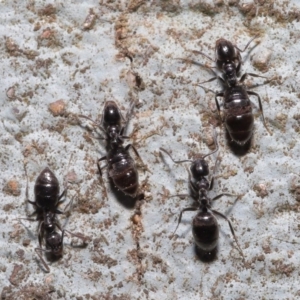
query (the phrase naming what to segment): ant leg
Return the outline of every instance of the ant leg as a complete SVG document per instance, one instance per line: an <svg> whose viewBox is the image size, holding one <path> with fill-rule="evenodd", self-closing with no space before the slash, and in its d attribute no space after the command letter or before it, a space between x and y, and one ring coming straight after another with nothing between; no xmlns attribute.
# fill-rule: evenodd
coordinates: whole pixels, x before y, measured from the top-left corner
<svg viewBox="0 0 300 300"><path fill-rule="evenodd" d="M197 193L197 188L192 180L190 179L190 175L189 173L189 178L190 180L189 181L190 186L193 192Z"/></svg>
<svg viewBox="0 0 300 300"><path fill-rule="evenodd" d="M199 55L199 54L204 56L213 62L214 62L216 61L204 53L200 51L195 50L191 50L189 51L195 54Z"/></svg>
<svg viewBox="0 0 300 300"><path fill-rule="evenodd" d="M220 93L216 93L215 96L215 101L217 108L219 116L223 124L222 116L221 118L220 106L217 98L220 97L224 97L224 92L218 92Z"/></svg>
<svg viewBox="0 0 300 300"><path fill-rule="evenodd" d="M60 200L66 195L67 189L67 187L66 187L59 197L58 200L57 206L58 206L64 202L65 200L66 199ZM57 213L61 213L63 212L59 212ZM57 211L59 211L58 209Z"/></svg>
<svg viewBox="0 0 300 300"><path fill-rule="evenodd" d="M228 223L232 234L237 245L238 249L240 253L243 258L244 261L245 259L245 258L242 250L238 242L236 235L235 235L233 227L230 221L226 216L219 212L214 210L212 210L213 213L225 219Z"/></svg>
<svg viewBox="0 0 300 300"><path fill-rule="evenodd" d="M199 209L196 207L190 207L183 209L180 213L178 223L175 230L172 235L173 236L174 236L177 229L181 221L183 213L186 211L194 211Z"/></svg>
<svg viewBox="0 0 300 300"><path fill-rule="evenodd" d="M242 83L244 82L248 75L253 77L260 78L268 79L268 77L263 76L255 74L256 73L244 73L240 79L239 82Z"/></svg>
<svg viewBox="0 0 300 300"><path fill-rule="evenodd" d="M174 163L179 164L185 162L192 162L192 160L187 160L175 161L172 157L170 153L166 150L164 148L160 147L159 149L167 154L171 159Z"/></svg>
<svg viewBox="0 0 300 300"><path fill-rule="evenodd" d="M42 252L50 252L50 251L42 249L43 248L35 248L35 251L39 257L42 263L45 268L47 273L51 272L50 271L50 268L49 267L45 261L42 256Z"/></svg>
<svg viewBox="0 0 300 300"><path fill-rule="evenodd" d="M67 208L70 207L68 210L69 213L72 209L73 207L73 201L75 197L75 195L74 195L64 209L63 213L62 211L63 214L67 212Z"/></svg>
<svg viewBox="0 0 300 300"><path fill-rule="evenodd" d="M213 201L214 201L224 196L237 197L235 201L236 201L242 197L242 195L238 195L229 193L223 193L221 194L220 194L216 196L212 199L210 200Z"/></svg>
<svg viewBox="0 0 300 300"><path fill-rule="evenodd" d="M25 195L26 199L25 199L26 201L25 202L32 204L36 209L37 207L37 206L35 202L29 200L28 184L28 176L26 167L26 163L23 164L26 177L26 188ZM32 214L28 215L28 211L27 211L28 209L26 204L26 213L28 216L29 217L37 213L36 212L35 210Z"/></svg>
<svg viewBox="0 0 300 300"><path fill-rule="evenodd" d="M188 197L191 195L187 194L175 194L177 195L173 195L168 198L180 197L183 198L184 197Z"/></svg>
<svg viewBox="0 0 300 300"><path fill-rule="evenodd" d="M64 232L66 232L71 235L71 236L76 237L82 240L83 241L83 245L86 245L86 241L89 241L90 239L90 237L86 236L82 235L84 234L78 233L73 233L65 229L65 230L62 231L62 238L63 240Z"/></svg>
<svg viewBox="0 0 300 300"><path fill-rule="evenodd" d="M211 177L209 186L209 190L212 190L213 189L214 181L215 174L217 169L219 160L219 155L216 159L214 167L212 176Z"/></svg>
<svg viewBox="0 0 300 300"><path fill-rule="evenodd" d="M99 172L101 185L103 186L106 196L107 196L107 193L103 178L101 169L100 164L99 162L105 160L107 160L107 157L105 156L101 158L97 161L97 167ZM101 167L103 168L107 167L107 165L103 166L105 167Z"/></svg>
<svg viewBox="0 0 300 300"><path fill-rule="evenodd" d="M256 93L251 91L247 91L248 94L251 95L256 96L258 98L259 106L260 111L262 116L263 122L264 125L269 134L272 135L272 134L268 128L266 124L264 116L263 109L260 96Z"/></svg>
<svg viewBox="0 0 300 300"><path fill-rule="evenodd" d="M238 51L243 52L247 49L251 42L259 36L259 34L256 35L252 38L248 41L250 42L248 42L243 50L239 49L235 44L234 46Z"/></svg>
<svg viewBox="0 0 300 300"><path fill-rule="evenodd" d="M89 117L84 115L80 115L82 114L76 116L80 117L78 118L83 118L87 119L93 123L96 127L99 127L101 125L97 123Z"/></svg>
<svg viewBox="0 0 300 300"><path fill-rule="evenodd" d="M99 159L98 158L97 164L98 170L101 177L102 179L102 173L99 162L105 160L107 160L107 157L105 156L103 157ZM104 168L107 166L102 167Z"/></svg>
<svg viewBox="0 0 300 300"><path fill-rule="evenodd" d="M224 80L219 76L215 76L217 77L213 77L208 80L201 82L198 84L202 84L214 81L214 80L218 79L222 81Z"/></svg>
<svg viewBox="0 0 300 300"><path fill-rule="evenodd" d="M151 172L145 164L139 154L135 147L131 144L129 144L125 147L125 151L128 151L130 148L131 147L134 151L136 155L141 162L145 172L145 170L146 170L151 173Z"/></svg>
<svg viewBox="0 0 300 300"><path fill-rule="evenodd" d="M39 232L38 237L38 239L40 247L42 247L42 241L44 237L44 225L43 227L44 222L40 222L38 229L38 234Z"/></svg>

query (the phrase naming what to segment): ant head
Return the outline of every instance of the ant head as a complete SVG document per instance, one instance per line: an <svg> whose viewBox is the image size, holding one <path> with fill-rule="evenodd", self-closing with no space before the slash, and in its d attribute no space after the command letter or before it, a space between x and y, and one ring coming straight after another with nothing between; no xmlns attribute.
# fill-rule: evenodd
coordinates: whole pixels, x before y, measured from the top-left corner
<svg viewBox="0 0 300 300"><path fill-rule="evenodd" d="M115 125L120 123L121 121L121 117L117 104L113 101L107 101L105 104L105 106L103 112L103 123L104 127L108 127L110 125Z"/></svg>
<svg viewBox="0 0 300 300"><path fill-rule="evenodd" d="M208 176L209 172L209 168L207 162L202 158L195 160L192 164L190 168L192 175L195 179L196 180L200 180L202 177L207 176Z"/></svg>
<svg viewBox="0 0 300 300"><path fill-rule="evenodd" d="M51 254L54 256L58 257L62 255L63 246L62 245L62 237L59 233L55 232L51 232L46 238L46 248L51 250Z"/></svg>
<svg viewBox="0 0 300 300"><path fill-rule="evenodd" d="M235 49L232 43L229 41L225 39L222 38L216 41L216 43L215 51L216 51L217 60L224 61L232 61L235 57Z"/></svg>

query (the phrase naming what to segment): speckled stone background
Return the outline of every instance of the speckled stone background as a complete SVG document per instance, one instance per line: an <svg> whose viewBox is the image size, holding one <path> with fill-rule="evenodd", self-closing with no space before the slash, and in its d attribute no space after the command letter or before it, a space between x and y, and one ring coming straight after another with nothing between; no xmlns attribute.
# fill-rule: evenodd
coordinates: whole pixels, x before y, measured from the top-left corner
<svg viewBox="0 0 300 300"><path fill-rule="evenodd" d="M2 1L0 5L1 68L0 109L1 173L0 210L1 235L0 240L0 288L2 299L250 299L295 299L300 296L299 270L300 258L299 220L300 182L299 138L300 124L299 84L300 80L299 28L300 6L298 1L240 1L236 0L194 1L91 1ZM192 54L189 50L199 50L214 58L214 42L222 36L243 48L256 33L260 35L242 55L245 60L242 69L274 79L263 86L263 78L249 78L245 83L261 96L266 120L272 135L264 128L255 97L252 102L255 112L255 130L252 146L248 154L242 157L235 156L228 147L222 126L218 120L213 93L196 85L212 76L206 68L184 62L177 58L189 58L204 64L212 64L204 56ZM181 209L191 205L193 200L168 196L188 192L188 165L176 165L166 156L159 156L159 146L171 150L176 160L207 153L213 149L212 126L217 126L220 160L211 197L224 192L244 195L234 206L232 198L224 197L214 203L214 208L227 215L232 222L245 256L245 263L238 252L226 221L220 219L219 250L215 261L206 264L195 256L191 225L194 212L186 212L174 238L173 235ZM106 100L115 100L125 116L133 100L139 104L134 111L127 131L147 168L139 167L141 187L146 197L134 205L113 194L105 173L103 186L100 181L96 165L97 159L105 155L105 142L94 138L93 122L76 117L81 113L98 122ZM62 185L68 181L68 199L74 199L74 206L70 215L60 217L62 225L70 231L83 233L91 238L86 248L75 247L79 241L66 236L63 259L49 263L51 273L44 273L34 249L38 246L36 221L18 220L33 211L25 202L26 180L24 162L27 166L30 199L34 200L33 189L35 180L44 167L49 166L55 173ZM205 84L206 88L219 92L221 85L216 81ZM134 80L136 72L142 79L144 88L137 89ZM211 171L217 155L209 157ZM132 65L126 55L134 57Z"/></svg>

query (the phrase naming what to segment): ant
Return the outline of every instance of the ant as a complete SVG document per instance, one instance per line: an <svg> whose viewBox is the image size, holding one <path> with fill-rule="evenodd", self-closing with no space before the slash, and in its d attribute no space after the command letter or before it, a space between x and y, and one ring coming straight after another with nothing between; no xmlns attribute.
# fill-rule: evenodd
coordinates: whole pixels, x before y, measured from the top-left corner
<svg viewBox="0 0 300 300"><path fill-rule="evenodd" d="M124 119L117 105L114 101L107 101L105 104L100 125L96 125L106 134L107 146L107 155L98 159L97 165L101 178L102 174L100 163L101 161L106 160L107 162L108 174L115 186L125 194L135 198L137 194L139 185L138 178L138 174L135 162L129 153L129 148L133 149L138 158L141 158L133 145L129 144L125 147L123 146L124 140L130 138L124 135L124 131L126 130L132 108L130 110L127 115L127 120L125 126L122 126L122 119ZM94 121L87 117L80 115L80 116L88 119L95 123Z"/></svg>
<svg viewBox="0 0 300 300"><path fill-rule="evenodd" d="M195 160L184 160L178 161L174 160L169 152L161 147L160 150L166 153L171 158L174 163L179 164L185 162L191 162L190 172L191 172L193 178L189 180L192 198L198 202L197 207L187 207L180 212L178 223L173 235L174 235L181 221L183 213L187 211L198 211L197 215L194 218L192 224L192 230L196 245L196 248L207 255L215 252L217 247L219 235L219 226L215 215L221 217L227 221L239 251L244 259L244 256L237 239L232 225L229 219L221 213L215 210L211 209L211 203L216 200L224 196L237 196L229 193L223 193L216 196L212 199L208 197L207 192L213 189L214 173L209 181L206 177L209 175L209 169L208 164L205 159L207 157L218 151L219 149L215 133L214 138L214 142L216 146L216 149L209 153ZM215 173L217 163L215 163L214 172ZM239 195L235 201L237 201L240 197ZM177 196L186 196L184 195L174 195Z"/></svg>
<svg viewBox="0 0 300 300"><path fill-rule="evenodd" d="M43 170L37 178L34 187L35 201L30 201L28 195L28 179L26 167L25 166L25 171L27 179L26 196L26 201L34 206L35 210L31 215L37 215L36 221L39 221L38 232L39 248L35 248L35 251L39 257L47 272L51 271L42 256L42 252L50 254L56 259L60 258L63 253L63 240L65 232L69 233L71 235L81 239L85 242L87 238L80 234L75 234L67 230L61 228L56 218L56 214L65 214L57 208L65 200L61 200L66 193L66 188L59 196L59 184L57 179L53 172L47 167ZM43 239L45 244L45 249L42 248ZM57 232L56 227L62 232L61 234ZM29 218L26 220L34 221L34 219Z"/></svg>
<svg viewBox="0 0 300 300"><path fill-rule="evenodd" d="M235 85L229 86L222 92L215 93L215 101L220 119L222 120L232 141L241 146L244 146L251 138L253 134L254 128L254 118L252 108L252 103L248 95L256 96L259 104L259 108L264 126L270 135L271 133L267 126L264 115L263 110L261 99L259 95L253 91L249 91L243 83L247 76L250 75L254 77L263 77L258 75L250 73L245 73ZM221 111L219 102L217 97L223 97L223 119L221 116ZM220 78L223 82L225 81L221 78Z"/></svg>
<svg viewBox="0 0 300 300"><path fill-rule="evenodd" d="M243 50L240 49L229 41L223 38L217 39L215 47L215 60L209 57L209 56L202 52L195 50L191 51L195 54L200 54L204 56L210 60L216 63L217 69L223 73L223 81L227 82L229 86L233 86L237 84L237 75L239 74L242 62L241 54L240 53L245 51L253 40L259 36L256 35L249 41ZM207 81L201 83L210 82L220 77L215 74L215 76Z"/></svg>

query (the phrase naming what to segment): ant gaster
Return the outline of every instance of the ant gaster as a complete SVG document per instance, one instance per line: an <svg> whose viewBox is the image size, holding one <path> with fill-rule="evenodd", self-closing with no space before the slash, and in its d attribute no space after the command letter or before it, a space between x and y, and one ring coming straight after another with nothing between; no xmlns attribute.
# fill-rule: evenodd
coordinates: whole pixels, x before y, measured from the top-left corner
<svg viewBox="0 0 300 300"><path fill-rule="evenodd" d="M196 245L201 252L210 254L215 251L217 247L219 235L219 226L215 215L220 216L228 222L231 232L237 245L239 251L244 259L243 253L236 238L233 227L229 219L221 213L215 210L211 209L211 202L225 196L236 196L236 195L225 193L220 194L211 199L208 197L207 192L212 189L213 186L214 174L211 178L210 183L206 177L209 175L209 169L208 164L204 159L209 156L218 151L218 143L217 145L216 135L214 138L216 149L206 155L194 160L189 160L175 161L167 150L160 148L160 150L168 154L174 163L191 162L190 170L193 178L190 180L191 194L192 198L198 202L197 207L187 207L180 212L178 223L174 233L174 235L181 221L183 213L186 211L198 211L197 215L194 218L192 224L192 230ZM214 172L216 168L216 163L215 165ZM239 195L236 200L240 197Z"/></svg>
<svg viewBox="0 0 300 300"><path fill-rule="evenodd" d="M35 251L38 255L47 272L51 272L47 264L42 257L42 251L50 254L56 259L62 256L63 252L63 243L64 233L66 232L85 241L87 238L80 234L75 234L66 230L62 230L56 219L56 215L65 213L58 209L58 206L65 200L61 200L66 192L66 188L59 196L59 184L57 179L53 172L47 167L40 173L40 174L36 180L34 188L35 200L34 202L29 200L28 193L28 180L27 178L26 197L27 202L34 206L35 210L32 215L36 214L37 216L36 220L39 221L38 232L39 248L35 248ZM41 248L44 239L46 249ZM61 234L56 231L56 227L63 233ZM27 172L25 167L25 172L27 177ZM35 220L30 218L26 220Z"/></svg>
<svg viewBox="0 0 300 300"><path fill-rule="evenodd" d="M212 61L216 63L217 67L223 74L223 80L230 86L236 85L237 81L237 77L240 71L241 66L242 62L241 54L240 53L245 51L251 43L258 35L256 35L249 41L243 50L240 49L229 41L223 38L217 39L215 47L215 60L211 58L202 52L194 50L193 53L203 55ZM220 77L216 76L204 82L210 82Z"/></svg>
<svg viewBox="0 0 300 300"><path fill-rule="evenodd" d="M124 135L128 123L130 112L127 115L127 120L125 126L122 126L122 120L124 120L117 105L114 101L106 101L103 112L100 126L98 125L101 130L105 132L107 143L107 155L99 159L97 164L100 175L102 178L102 173L100 165L100 161L106 160L107 162L108 174L115 186L125 194L134 198L137 194L139 185L138 178L138 174L135 162L129 153L129 148L133 149L138 158L141 158L133 145L129 144L125 147L123 146L124 140L130 138ZM80 115L80 116L88 119L95 123L94 121L87 117Z"/></svg>

